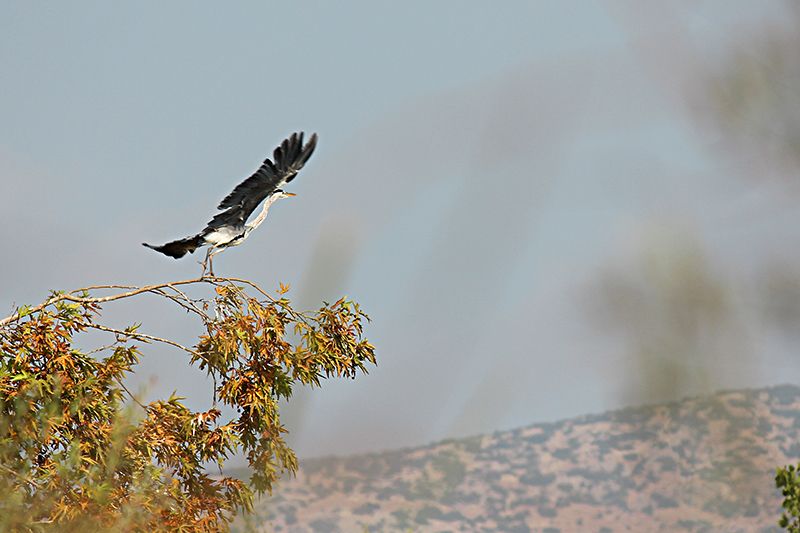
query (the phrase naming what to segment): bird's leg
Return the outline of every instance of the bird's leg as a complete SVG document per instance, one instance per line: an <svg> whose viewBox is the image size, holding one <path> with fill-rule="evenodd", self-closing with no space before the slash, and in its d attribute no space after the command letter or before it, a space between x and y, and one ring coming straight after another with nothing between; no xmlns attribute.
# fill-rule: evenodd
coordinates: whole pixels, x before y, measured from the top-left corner
<svg viewBox="0 0 800 533"><path fill-rule="evenodd" d="M220 252L223 249L218 249L213 247L209 249L208 261L209 267L209 272L210 276L214 277L213 268L213 256Z"/></svg>
<svg viewBox="0 0 800 533"><path fill-rule="evenodd" d="M201 278L204 277L206 270L210 257L213 247L209 247L207 250L206 255L203 261L199 263L203 266L202 267ZM209 273L213 276L213 272Z"/></svg>

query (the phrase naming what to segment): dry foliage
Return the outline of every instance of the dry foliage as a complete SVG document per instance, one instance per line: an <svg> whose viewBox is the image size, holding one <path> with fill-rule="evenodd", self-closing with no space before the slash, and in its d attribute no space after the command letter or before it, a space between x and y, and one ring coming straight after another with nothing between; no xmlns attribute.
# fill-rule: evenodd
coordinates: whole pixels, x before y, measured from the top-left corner
<svg viewBox="0 0 800 533"><path fill-rule="evenodd" d="M289 288L281 285L274 298L248 280L206 277L145 287L101 286L54 294L40 306L19 309L0 324L0 530L33 531L51 530L210 531L226 530L235 512L250 512L254 494L267 492L283 472L296 472L298 461L283 439L278 409L278 399L290 397L294 384L318 386L322 378L334 376L354 377L375 362L374 347L362 337L362 321L367 318L357 304L343 299L307 314L294 311L285 295ZM126 376L133 372L141 354L136 342L168 344L191 354L190 363L209 373L214 383L214 401L205 412L192 412L177 396L143 405L125 386ZM136 325L120 330L99 322L101 304L148 293L158 294L197 316L205 330L193 348L140 332ZM244 452L252 474L249 484L235 478L208 475L205 465L220 465L236 451ZM114 335L109 344L86 353L74 348L75 336L92 328ZM185 293L186 287L214 289L211 298L192 299ZM223 418L220 406L228 406L235 415ZM108 296L97 296L98 291L125 290Z"/></svg>

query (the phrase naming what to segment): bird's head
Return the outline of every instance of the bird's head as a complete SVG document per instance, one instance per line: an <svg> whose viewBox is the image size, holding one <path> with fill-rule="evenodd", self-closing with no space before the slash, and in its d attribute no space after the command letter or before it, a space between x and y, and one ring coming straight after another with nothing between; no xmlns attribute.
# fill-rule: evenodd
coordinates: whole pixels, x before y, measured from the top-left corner
<svg viewBox="0 0 800 533"><path fill-rule="evenodd" d="M272 197L275 200L286 198L288 198L296 196L296 195L297 194L293 193L286 192L280 189L278 189L273 192Z"/></svg>

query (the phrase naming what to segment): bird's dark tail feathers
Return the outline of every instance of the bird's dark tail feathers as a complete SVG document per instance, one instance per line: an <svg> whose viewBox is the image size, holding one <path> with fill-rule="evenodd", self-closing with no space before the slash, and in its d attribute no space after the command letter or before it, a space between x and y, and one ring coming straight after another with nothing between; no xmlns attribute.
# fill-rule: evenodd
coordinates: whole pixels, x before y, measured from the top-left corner
<svg viewBox="0 0 800 533"><path fill-rule="evenodd" d="M141 243L145 246L168 256L178 259L182 257L187 253L193 253L196 249L204 244L202 233L195 236L170 242L160 246L151 245L146 243Z"/></svg>

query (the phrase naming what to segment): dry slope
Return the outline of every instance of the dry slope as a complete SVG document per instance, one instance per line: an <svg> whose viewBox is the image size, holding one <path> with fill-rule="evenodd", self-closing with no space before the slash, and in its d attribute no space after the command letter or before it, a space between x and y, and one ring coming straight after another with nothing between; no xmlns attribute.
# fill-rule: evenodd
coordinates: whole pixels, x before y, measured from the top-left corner
<svg viewBox="0 0 800 533"><path fill-rule="evenodd" d="M258 521L263 531L290 532L466 531L541 532L692 531L774 531L781 499L773 484L775 466L800 459L800 387L781 386L766 389L726 392L664 405L627 409L460 440L449 440L425 447L344 458L328 458L303 461L298 479L283 481L275 495L261 502Z"/></svg>

